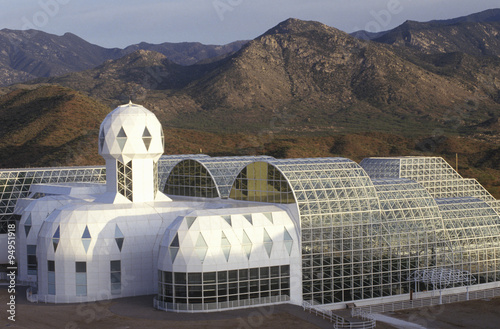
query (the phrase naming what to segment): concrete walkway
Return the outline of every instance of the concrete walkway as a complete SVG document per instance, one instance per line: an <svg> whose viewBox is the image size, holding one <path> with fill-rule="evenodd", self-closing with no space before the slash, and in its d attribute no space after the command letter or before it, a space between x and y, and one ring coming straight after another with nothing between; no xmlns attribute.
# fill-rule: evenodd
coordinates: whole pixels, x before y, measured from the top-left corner
<svg viewBox="0 0 500 329"><path fill-rule="evenodd" d="M381 314L372 314L375 320L389 324L399 329L427 329L427 328L417 324L402 320L391 317Z"/></svg>

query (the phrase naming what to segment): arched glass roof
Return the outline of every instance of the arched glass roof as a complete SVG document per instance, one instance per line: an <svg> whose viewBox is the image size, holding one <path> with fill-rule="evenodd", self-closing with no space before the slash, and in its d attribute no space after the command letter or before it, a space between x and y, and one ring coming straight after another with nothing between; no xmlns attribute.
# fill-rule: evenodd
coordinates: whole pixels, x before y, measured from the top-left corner
<svg viewBox="0 0 500 329"><path fill-rule="evenodd" d="M401 278L408 277L411 271L423 268L451 265L451 261L444 256L450 251L450 246L446 241L442 220L438 206L430 194L421 184L409 179L374 179L373 183L379 197L383 220L388 235L384 238L390 246L390 258L399 259L402 264L408 264L401 268Z"/></svg>
<svg viewBox="0 0 500 329"><path fill-rule="evenodd" d="M479 283L500 281L500 217L492 207L482 200L476 198L466 197L464 198L457 198L437 199L436 202L442 216L447 236L453 248L453 252L451 256L453 259L453 266L458 269L468 270L472 274L477 276Z"/></svg>
<svg viewBox="0 0 500 329"><path fill-rule="evenodd" d="M210 156L203 154L188 154L186 155L162 155L158 162L158 168L159 190L163 190L167 179L172 169L181 161L187 159L191 159L206 158Z"/></svg>
<svg viewBox="0 0 500 329"><path fill-rule="evenodd" d="M303 282L303 299L325 303L339 302L365 298L379 297L390 292L390 283L383 284L380 274L376 279L372 273L374 268L382 269L383 250L387 247L381 237L387 235L381 223L381 215L376 191L370 179L363 169L353 161L342 158L315 158L311 159L282 159L250 164L239 174L233 185L230 196L238 200L290 203L293 194L299 211L301 231Z"/></svg>
<svg viewBox="0 0 500 329"><path fill-rule="evenodd" d="M496 199L480 184L474 179L465 179L457 172L441 157L396 157L392 158L366 158L361 161L360 166L364 168L370 177L374 179L383 178L406 178L414 180L418 182L424 186L434 198L442 198L463 197L472 196L487 201L493 201Z"/></svg>
<svg viewBox="0 0 500 329"><path fill-rule="evenodd" d="M241 157L218 157L214 158L208 157L202 157L194 159L186 159L178 162L171 171L166 181L164 190L165 194L176 195L206 197L212 198L215 197L228 198L230 189L237 174L248 164L255 161L270 160L275 158L268 156L243 156Z"/></svg>

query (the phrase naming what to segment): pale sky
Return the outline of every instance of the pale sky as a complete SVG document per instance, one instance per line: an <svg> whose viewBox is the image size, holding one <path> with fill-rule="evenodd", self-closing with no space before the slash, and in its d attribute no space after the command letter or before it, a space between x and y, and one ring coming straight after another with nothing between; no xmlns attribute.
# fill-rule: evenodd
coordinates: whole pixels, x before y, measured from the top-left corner
<svg viewBox="0 0 500 329"><path fill-rule="evenodd" d="M225 44L236 40L253 39L284 20L291 17L306 20L315 20L347 32L363 29L375 32L391 29L408 20L424 21L453 18L494 8L500 8L498 0L332 0L154 0L0 0L0 28L19 29L32 28L59 35L69 32L73 33L92 43L105 47L124 47L144 41L151 43L195 41L207 44Z"/></svg>

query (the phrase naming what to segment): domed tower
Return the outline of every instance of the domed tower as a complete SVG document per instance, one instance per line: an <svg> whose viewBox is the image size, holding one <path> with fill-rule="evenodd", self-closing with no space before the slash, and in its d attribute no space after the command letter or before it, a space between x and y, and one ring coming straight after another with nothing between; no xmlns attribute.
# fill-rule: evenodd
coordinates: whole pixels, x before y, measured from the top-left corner
<svg viewBox="0 0 500 329"><path fill-rule="evenodd" d="M160 200L165 201L170 199L158 191L158 161L164 150L164 138L161 124L154 114L142 106L131 103L119 106L106 116L100 127L99 138L99 153L106 161L107 194L102 201L113 203L147 202Z"/></svg>

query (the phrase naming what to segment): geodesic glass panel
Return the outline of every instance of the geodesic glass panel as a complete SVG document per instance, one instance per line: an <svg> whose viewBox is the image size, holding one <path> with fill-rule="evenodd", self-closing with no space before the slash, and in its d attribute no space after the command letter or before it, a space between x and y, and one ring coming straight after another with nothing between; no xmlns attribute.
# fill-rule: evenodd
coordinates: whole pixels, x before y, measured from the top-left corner
<svg viewBox="0 0 500 329"><path fill-rule="evenodd" d="M127 136L123 128L124 127L121 127L119 132L117 136L117 142L119 146L121 151L123 151L125 145L127 140Z"/></svg>
<svg viewBox="0 0 500 329"><path fill-rule="evenodd" d="M287 251L290 257L291 253L293 244L293 240L290 234L286 228L284 228L284 243Z"/></svg>
<svg viewBox="0 0 500 329"><path fill-rule="evenodd" d="M117 224L115 227L115 232L114 236L116 244L120 251L121 253L123 245L124 241L124 236Z"/></svg>
<svg viewBox="0 0 500 329"><path fill-rule="evenodd" d="M208 250L208 246L202 234L200 233L197 240L195 247L195 251L201 262L203 263L204 260L206 256Z"/></svg>
<svg viewBox="0 0 500 329"><path fill-rule="evenodd" d="M231 246L231 245L224 232L222 232L221 241L221 248L226 259L227 262L230 254Z"/></svg>
<svg viewBox="0 0 500 329"><path fill-rule="evenodd" d="M26 219L24 226L26 237L28 237L32 224L31 213L28 216L27 221Z"/></svg>
<svg viewBox="0 0 500 329"><path fill-rule="evenodd" d="M169 250L171 258L172 263L173 263L176 257L179 250L179 241L178 234L176 234L169 247Z"/></svg>
<svg viewBox="0 0 500 329"><path fill-rule="evenodd" d="M91 236L89 232L88 226L86 226L82 235L82 243L84 247L85 251L86 252L87 252L90 245L91 240Z"/></svg>
<svg viewBox="0 0 500 329"><path fill-rule="evenodd" d="M60 239L60 227L58 226L54 234L52 239L54 252L55 253L57 249Z"/></svg>
<svg viewBox="0 0 500 329"><path fill-rule="evenodd" d="M146 148L146 150L149 150L149 147L151 143L152 139L152 136L146 126L142 136L142 139Z"/></svg>
<svg viewBox="0 0 500 329"><path fill-rule="evenodd" d="M99 141L99 148L101 151L102 152L104 145L105 140L105 136L104 129L102 129L100 134Z"/></svg>
<svg viewBox="0 0 500 329"><path fill-rule="evenodd" d="M247 234L244 230L243 232L242 241L242 247L248 259L250 258L252 247L252 243Z"/></svg>
<svg viewBox="0 0 500 329"><path fill-rule="evenodd" d="M264 227L263 236L263 244L266 251L269 257L270 257L273 245L273 242L266 229Z"/></svg>
<svg viewBox="0 0 500 329"><path fill-rule="evenodd" d="M198 217L194 217L188 216L190 217L186 217L186 221L189 229L190 228L191 228L192 225L197 218Z"/></svg>
<svg viewBox="0 0 500 329"><path fill-rule="evenodd" d="M244 215L243 215L246 220L252 225L253 225L252 215L248 214Z"/></svg>

